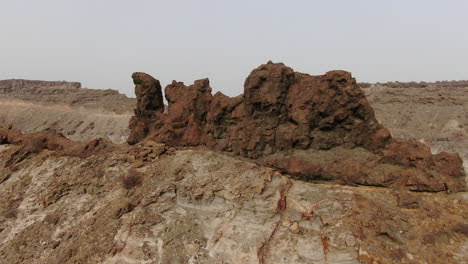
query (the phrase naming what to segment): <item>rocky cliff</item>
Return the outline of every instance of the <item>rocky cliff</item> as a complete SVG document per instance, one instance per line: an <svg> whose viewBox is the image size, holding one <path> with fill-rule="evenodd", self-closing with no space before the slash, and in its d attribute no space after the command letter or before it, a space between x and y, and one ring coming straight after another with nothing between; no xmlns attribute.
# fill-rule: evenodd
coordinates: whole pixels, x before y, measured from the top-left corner
<svg viewBox="0 0 468 264"><path fill-rule="evenodd" d="M427 146L415 140L392 139L388 130L378 123L363 91L357 85L351 74L343 71L333 71L321 76L313 76L296 72L283 64L270 62L252 71L245 81L244 94L233 99L219 93L212 96L208 79L198 80L191 87L175 81L164 89L168 105L168 112L164 111L160 82L145 73L133 73L138 104L130 124L131 131L128 141L131 145L145 139L149 139L174 146L206 146L212 149L255 159L259 164L268 165L304 180L326 180L344 183L398 188L402 187L422 191L463 191L465 186L462 162L458 154L441 153L433 156Z"/></svg>

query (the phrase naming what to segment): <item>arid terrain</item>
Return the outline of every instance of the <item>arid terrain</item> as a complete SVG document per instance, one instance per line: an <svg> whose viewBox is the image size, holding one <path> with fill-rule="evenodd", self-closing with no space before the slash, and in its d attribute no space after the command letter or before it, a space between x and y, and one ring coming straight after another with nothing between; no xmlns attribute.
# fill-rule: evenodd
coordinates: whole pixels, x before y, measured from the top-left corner
<svg viewBox="0 0 468 264"><path fill-rule="evenodd" d="M106 263L110 264L159 263L468 263L468 197L466 191L466 173L457 150L467 165L468 87L461 82L452 83L448 86L429 84L423 87L413 84L356 84L350 73L338 70L315 76L296 72L283 64L269 62L253 70L246 80L244 94L232 99L220 93L212 95L208 79L199 80L190 86L175 81L164 89L168 107L163 104L161 83L145 73L133 73L137 99L129 99L113 91L83 89L76 83L7 80L0 83L0 184L0 263Z"/></svg>
<svg viewBox="0 0 468 264"><path fill-rule="evenodd" d="M20 80L2 80L0 84L0 125L10 125L15 128L26 132L39 131L46 129L54 129L73 140L86 141L96 138L105 138L117 143L125 142L129 132L128 123L133 113L135 100L112 90L101 90L81 88L81 83Z"/></svg>

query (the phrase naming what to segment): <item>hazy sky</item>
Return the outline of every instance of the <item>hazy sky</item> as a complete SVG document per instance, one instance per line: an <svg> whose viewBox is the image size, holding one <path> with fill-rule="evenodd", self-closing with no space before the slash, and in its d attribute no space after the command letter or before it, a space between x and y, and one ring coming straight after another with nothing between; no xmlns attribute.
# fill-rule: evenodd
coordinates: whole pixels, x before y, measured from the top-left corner
<svg viewBox="0 0 468 264"><path fill-rule="evenodd" d="M230 96L239 95L243 90L243 82L252 69L268 61L283 62L297 71L313 74L322 74L329 70L340 69L351 71L358 81L422 81L468 79L468 0L337 0L305 1L243 0L229 1L217 0L157 1L133 0L0 0L0 79L18 78L31 79L79 81L87 88L112 88L133 96L132 72L144 71L159 79L164 87L174 79L190 84L196 79L209 77L214 91L221 91Z"/></svg>

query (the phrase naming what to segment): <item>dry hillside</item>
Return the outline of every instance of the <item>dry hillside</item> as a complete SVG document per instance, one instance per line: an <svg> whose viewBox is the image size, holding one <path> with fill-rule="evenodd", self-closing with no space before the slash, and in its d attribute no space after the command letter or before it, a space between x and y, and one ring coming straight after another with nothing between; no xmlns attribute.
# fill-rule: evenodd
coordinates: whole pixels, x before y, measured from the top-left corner
<svg viewBox="0 0 468 264"><path fill-rule="evenodd" d="M82 88L80 83L20 80L1 80L0 85L0 125L6 126L10 125L17 129L28 132L49 129L57 130L73 140L86 141L95 138L105 138L117 143L124 143L128 136L128 123L133 111L135 99L129 98L113 90L99 90Z"/></svg>

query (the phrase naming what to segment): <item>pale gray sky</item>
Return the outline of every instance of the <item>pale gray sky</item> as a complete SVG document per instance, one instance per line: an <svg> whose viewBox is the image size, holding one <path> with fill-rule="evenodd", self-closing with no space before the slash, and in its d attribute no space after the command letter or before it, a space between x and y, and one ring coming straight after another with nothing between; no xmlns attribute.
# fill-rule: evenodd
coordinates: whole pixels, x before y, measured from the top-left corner
<svg viewBox="0 0 468 264"><path fill-rule="evenodd" d="M0 0L0 79L14 78L77 81L90 88L112 88L133 96L133 87L130 76L134 71L144 71L161 80L163 87L174 79L190 84L196 79L209 77L214 91L221 91L230 96L239 95L243 90L243 82L252 69L269 60L283 62L297 71L320 75L329 70L340 69L351 71L358 81L423 81L468 79L468 0L350 0L310 1L240 0L234 1L212 0L169 1L121 0Z"/></svg>

